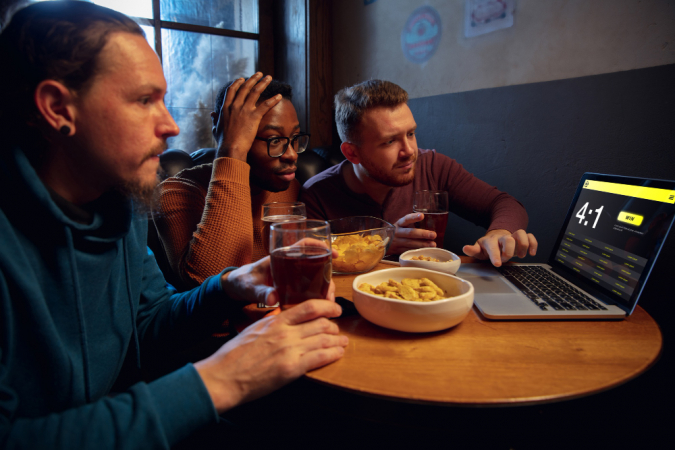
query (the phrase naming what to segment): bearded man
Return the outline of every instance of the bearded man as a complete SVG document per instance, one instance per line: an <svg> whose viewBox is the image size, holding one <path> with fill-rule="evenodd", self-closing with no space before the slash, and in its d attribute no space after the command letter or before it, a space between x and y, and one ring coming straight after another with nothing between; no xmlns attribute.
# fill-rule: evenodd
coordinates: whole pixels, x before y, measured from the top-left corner
<svg viewBox="0 0 675 450"><path fill-rule="evenodd" d="M327 220L351 216L365 215L378 217L396 225L395 237L389 249L389 254L399 254L410 249L435 246L436 232L412 227L424 218L420 212L411 214L414 192L422 190L448 191L450 211L487 229L487 233L474 244L464 246L464 252L479 259L489 259L497 267L514 256L536 255L537 242L534 236L526 231L528 216L523 205L511 196L480 180L467 171L455 160L431 150L418 149L416 138L416 124L408 103L408 93L394 83L381 80L370 80L341 90L335 95L335 117L345 161L309 179L303 186L300 198L306 205L308 217Z"/></svg>
<svg viewBox="0 0 675 450"><path fill-rule="evenodd" d="M34 3L16 13L0 35L0 58L7 68L0 71L0 125L4 139L0 146L0 234L0 421L0 448L170 448L222 425L219 414L263 396L309 371L342 357L347 340L327 318L340 315L340 307L327 299L310 300L277 315L256 322L209 357L145 380L145 355L178 353L217 331L231 308L257 302L277 303L279 295L268 285L271 277L269 257L239 269L229 268L205 279L201 286L181 294L168 287L151 253L147 251L147 220L133 207L155 190L160 153L166 148L166 140L180 131L165 106L166 83L159 59L148 44L141 28L127 16L87 2L55 1ZM333 282L326 297L334 301Z"/></svg>

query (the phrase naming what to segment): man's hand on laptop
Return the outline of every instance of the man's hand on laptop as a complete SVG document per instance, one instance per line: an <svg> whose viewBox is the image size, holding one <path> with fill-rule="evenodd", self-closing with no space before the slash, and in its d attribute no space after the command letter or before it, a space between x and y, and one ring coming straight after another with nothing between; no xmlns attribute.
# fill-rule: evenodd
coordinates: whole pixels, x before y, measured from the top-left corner
<svg viewBox="0 0 675 450"><path fill-rule="evenodd" d="M413 213L405 216L398 220L395 224L394 238L388 252L390 254L396 255L412 249L428 247L436 247L434 240L437 234L433 231L415 228L414 224L422 219L422 214L418 213Z"/></svg>
<svg viewBox="0 0 675 450"><path fill-rule="evenodd" d="M495 267L499 267L513 257L524 258L528 253L532 256L535 256L538 244L536 239L531 233L527 233L522 229L512 233L509 230L500 229L496 230L491 230L474 244L463 246L463 252L467 255L482 260L489 259Z"/></svg>

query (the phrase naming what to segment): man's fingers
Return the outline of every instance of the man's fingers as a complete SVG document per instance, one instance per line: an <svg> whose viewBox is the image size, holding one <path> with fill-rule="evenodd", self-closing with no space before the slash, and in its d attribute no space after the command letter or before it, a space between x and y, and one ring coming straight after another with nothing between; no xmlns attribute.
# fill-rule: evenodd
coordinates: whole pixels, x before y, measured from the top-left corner
<svg viewBox="0 0 675 450"><path fill-rule="evenodd" d="M345 350L343 346L334 346L327 348L322 348L305 353L301 358L301 363L305 372L327 365L341 358L344 354Z"/></svg>
<svg viewBox="0 0 675 450"><path fill-rule="evenodd" d="M463 247L463 251L467 256L479 258L480 260L482 250L481 246L477 243L476 244L470 245L466 245Z"/></svg>
<svg viewBox="0 0 675 450"><path fill-rule="evenodd" d="M500 262L506 262L514 256L516 248L516 241L513 237L509 235L510 236L503 236L499 238L498 242L501 249L501 255Z"/></svg>
<svg viewBox="0 0 675 450"><path fill-rule="evenodd" d="M520 258L526 257L528 253L532 256L536 255L536 252L538 247L538 243L536 239L532 233L527 233L525 230L519 229L512 236L516 242L516 249L515 254Z"/></svg>
<svg viewBox="0 0 675 450"><path fill-rule="evenodd" d="M273 306L280 302L278 301L280 300L278 292L273 288L267 288L266 291L264 299L264 303L268 306ZM261 303L263 302L258 302Z"/></svg>
<svg viewBox="0 0 675 450"><path fill-rule="evenodd" d="M263 102L257 106L257 112L261 117L268 113L274 107L283 100L282 94L278 94Z"/></svg>
<svg viewBox="0 0 675 450"><path fill-rule="evenodd" d="M520 258L524 258L527 254L529 246L529 241L527 233L521 229L512 234L512 236L515 241L515 254Z"/></svg>
<svg viewBox="0 0 675 450"><path fill-rule="evenodd" d="M501 267L501 251L498 239L491 239L487 238L482 240L478 240L484 252L489 258L492 263L495 267Z"/></svg>
<svg viewBox="0 0 675 450"><path fill-rule="evenodd" d="M304 323L296 325L295 328L298 332L301 339L305 339L317 335L338 335L339 331L338 325L324 317L320 317L320 318Z"/></svg>
<svg viewBox="0 0 675 450"><path fill-rule="evenodd" d="M336 288L335 284L333 280L331 280L329 284L329 287L326 298L328 301L335 302L335 294Z"/></svg>
<svg viewBox="0 0 675 450"><path fill-rule="evenodd" d="M245 99L245 104L249 107L254 108L258 102L259 98L262 93L272 81L272 77L268 75L262 78L262 73L258 73L255 74L260 76L256 79L256 83L252 85Z"/></svg>
<svg viewBox="0 0 675 450"><path fill-rule="evenodd" d="M320 300L317 299L305 301L287 310L280 314L280 317L283 316L285 322L290 325L295 325L310 321L320 317L338 317L342 312L341 307L336 303L325 300Z"/></svg>
<svg viewBox="0 0 675 450"><path fill-rule="evenodd" d="M319 247L328 248L329 246L325 241L318 239L307 237L303 238L291 245L291 247L299 247L306 246Z"/></svg>
<svg viewBox="0 0 675 450"><path fill-rule="evenodd" d="M228 88L221 108L220 115L222 116L223 109L227 108L231 105L234 100L239 89L244 82L244 78L239 78L232 83Z"/></svg>
<svg viewBox="0 0 675 450"><path fill-rule="evenodd" d="M261 284L257 284L253 286L254 293L254 297L255 301L250 303L267 303L268 299L275 290L273 287L268 286Z"/></svg>
<svg viewBox="0 0 675 450"><path fill-rule="evenodd" d="M528 233L527 235L529 242L529 252L531 256L535 256L538 248L538 243L536 239L532 233Z"/></svg>
<svg viewBox="0 0 675 450"><path fill-rule="evenodd" d="M248 98L252 90L258 83L262 77L262 72L257 72L254 74L242 84L237 93L237 94L232 103L237 109L242 107Z"/></svg>
<svg viewBox="0 0 675 450"><path fill-rule="evenodd" d="M423 214L419 213L412 213L404 216L396 222L396 225L402 227L407 227L423 219Z"/></svg>
<svg viewBox="0 0 675 450"><path fill-rule="evenodd" d="M395 234L396 238L404 239L421 240L426 240L433 241L436 237L436 233L433 231L421 229L411 228L404 228L400 227L395 229ZM419 248L421 245L417 245L413 248Z"/></svg>

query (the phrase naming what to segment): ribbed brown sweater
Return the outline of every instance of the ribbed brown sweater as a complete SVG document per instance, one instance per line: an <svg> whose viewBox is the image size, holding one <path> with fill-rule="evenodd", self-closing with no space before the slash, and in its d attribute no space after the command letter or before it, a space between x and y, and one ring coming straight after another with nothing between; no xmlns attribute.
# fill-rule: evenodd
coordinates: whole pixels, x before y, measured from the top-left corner
<svg viewBox="0 0 675 450"><path fill-rule="evenodd" d="M297 200L300 186L296 179L286 191L275 193L265 191L252 197L249 182L250 167L247 163L230 158L216 158L212 164L206 164L184 170L160 184L160 214L155 219L160 237L172 269L187 286L197 286L207 277L218 273L227 267L244 265L258 260L268 254L262 243L262 204L270 202L288 202Z"/></svg>

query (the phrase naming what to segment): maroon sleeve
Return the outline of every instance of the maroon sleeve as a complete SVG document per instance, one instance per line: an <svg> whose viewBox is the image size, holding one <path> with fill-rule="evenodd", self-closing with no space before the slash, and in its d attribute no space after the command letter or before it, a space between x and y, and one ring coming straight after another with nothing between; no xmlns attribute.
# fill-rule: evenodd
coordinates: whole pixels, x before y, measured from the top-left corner
<svg viewBox="0 0 675 450"><path fill-rule="evenodd" d="M479 179L465 169L457 161L439 153L433 152L433 157L428 169L439 187L449 192L450 211L488 230L499 229L505 229L513 233L519 229L527 230L528 215L523 205L512 196Z"/></svg>

